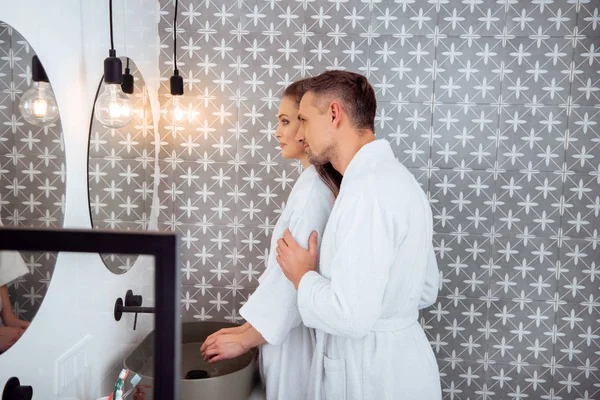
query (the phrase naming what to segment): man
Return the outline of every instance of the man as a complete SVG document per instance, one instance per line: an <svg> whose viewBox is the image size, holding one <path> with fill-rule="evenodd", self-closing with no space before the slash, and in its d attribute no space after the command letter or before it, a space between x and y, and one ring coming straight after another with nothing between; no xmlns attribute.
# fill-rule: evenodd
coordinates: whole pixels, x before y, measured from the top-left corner
<svg viewBox="0 0 600 400"><path fill-rule="evenodd" d="M298 305L304 324L316 330L317 342L311 370L310 399L350 400L441 400L439 371L431 346L417 321L419 309L433 304L437 296L438 272L432 245L432 216L428 200L412 174L396 160L388 142L384 140L375 140L374 129L376 102L374 90L363 75L342 71L329 71L307 81L308 90L301 100L299 114L301 127L296 138L304 141L311 163L321 165L330 162L343 176L342 186L323 235L319 261L320 273L314 271L317 264L317 234L312 232L307 250L298 245L288 230L278 242L277 260L286 276L298 290Z"/></svg>

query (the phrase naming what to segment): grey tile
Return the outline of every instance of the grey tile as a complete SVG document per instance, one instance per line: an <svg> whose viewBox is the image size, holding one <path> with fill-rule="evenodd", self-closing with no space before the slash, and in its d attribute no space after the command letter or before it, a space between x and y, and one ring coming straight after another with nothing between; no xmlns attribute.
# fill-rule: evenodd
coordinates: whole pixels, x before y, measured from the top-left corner
<svg viewBox="0 0 600 400"><path fill-rule="evenodd" d="M566 161L570 171L579 172L592 172L600 163L598 152L600 148L600 124L596 121L600 121L600 109L589 107L581 107L573 110L569 118L569 136Z"/></svg>
<svg viewBox="0 0 600 400"><path fill-rule="evenodd" d="M279 153L277 140L273 137L277 124L277 116L276 118L278 104L274 105L270 108L267 103L260 101L247 101L240 106L238 122L235 128L239 131L238 146L239 156L242 161L249 163L260 163L277 157Z"/></svg>
<svg viewBox="0 0 600 400"><path fill-rule="evenodd" d="M560 397L565 398L591 398L597 395L600 387L598 373L594 371L590 373L588 370L584 370L582 366L578 368L562 368L558 369L553 381L553 390L556 398Z"/></svg>
<svg viewBox="0 0 600 400"><path fill-rule="evenodd" d="M555 351L556 363L562 366L583 368L588 363L594 363L597 359L597 355L600 350L600 344L593 337L598 325L600 318L600 314L595 307L591 307L580 304L567 303L561 305L558 311L556 320L558 331L556 347ZM563 372L562 376L568 375Z"/></svg>
<svg viewBox="0 0 600 400"><path fill-rule="evenodd" d="M567 176L564 188L565 203L565 212L561 222L562 228L565 235L574 238L581 238L592 237L600 224L600 214L598 211L598 205L600 201L600 183L597 178L589 174L574 174Z"/></svg>
<svg viewBox="0 0 600 400"><path fill-rule="evenodd" d="M315 3L309 2L306 11L305 22L308 30L317 34L324 34L334 32L336 24L339 24L340 19L335 17L336 15L335 5L329 2L320 1Z"/></svg>
<svg viewBox="0 0 600 400"><path fill-rule="evenodd" d="M517 37L507 41L505 75L502 85L502 99L511 104L541 103L546 104L562 104L567 102L570 88L569 72L573 58L573 47L572 42L565 38L549 38L542 41L531 38Z"/></svg>
<svg viewBox="0 0 600 400"><path fill-rule="evenodd" d="M282 4L279 2L272 2L259 0L243 1L242 17L241 17L243 28L251 33L259 33L273 30L278 32L293 31L299 30L306 19L306 11L300 3L293 4L289 2Z"/></svg>
<svg viewBox="0 0 600 400"><path fill-rule="evenodd" d="M262 34L252 33L244 36L240 45L241 51L237 54L241 55L244 66L237 72L239 76L239 89L243 96L251 100L258 100L269 96L269 91L273 95L278 95L286 84L284 82L285 73L292 77L291 81L295 80L299 72L295 67L303 54L303 45L299 38L287 31L285 34L270 38ZM297 51L287 56L284 51L287 47Z"/></svg>
<svg viewBox="0 0 600 400"><path fill-rule="evenodd" d="M595 106L600 104L600 58L594 50L598 51L597 38L593 37L578 40L574 53L575 75L571 88L571 95L573 99L573 103L583 106Z"/></svg>
<svg viewBox="0 0 600 400"><path fill-rule="evenodd" d="M487 342L485 329L488 310L483 300L467 298L463 299L452 299L440 297L435 309L430 310L424 322L428 327L428 337L438 360L453 357L458 357L463 360L470 361L476 361L484 359L487 348ZM440 313L437 308L441 309Z"/></svg>
<svg viewBox="0 0 600 400"><path fill-rule="evenodd" d="M473 171L466 173L448 170L434 171L430 181L431 200L434 222L434 231L440 233L463 232L480 234L489 232L493 227L493 207L492 196L494 185L493 174L482 171Z"/></svg>
<svg viewBox="0 0 600 400"><path fill-rule="evenodd" d="M215 162L221 162L230 160L236 154L237 148L237 141L234 129L235 127L235 121L238 115L236 106L227 102L215 107L209 107L205 108L199 112L209 117L212 121L207 124L198 124L193 121L191 123L185 122L180 125L184 127L184 130L177 133L176 137L173 141L173 149L177 158L187 161L196 161L209 160Z"/></svg>
<svg viewBox="0 0 600 400"><path fill-rule="evenodd" d="M564 109L547 105L538 109L511 105L502 108L499 125L501 140L497 154L498 166L505 170L519 170L529 168L542 171L556 171L562 167L565 157L565 145L567 130L567 114Z"/></svg>
<svg viewBox="0 0 600 400"><path fill-rule="evenodd" d="M258 287L258 279L265 269L268 262L271 240L271 230L267 230L259 227L244 227L236 237L239 260L236 266L235 280L246 289L253 289Z"/></svg>
<svg viewBox="0 0 600 400"><path fill-rule="evenodd" d="M419 167L428 164L430 157L430 150L429 139L431 127L431 114L430 109L427 105L410 103L396 106L392 103L384 102L379 102L377 115L375 120L376 126L376 133L378 137L388 139L397 158L407 167Z"/></svg>
<svg viewBox="0 0 600 400"><path fill-rule="evenodd" d="M506 14L506 9L502 3L494 0L488 0L473 2L467 2L456 0L452 0L444 4L442 4L440 8L438 24L440 28L440 32L449 35L453 35L474 34L484 36L493 36L501 33L505 26Z"/></svg>
<svg viewBox="0 0 600 400"><path fill-rule="evenodd" d="M237 298L233 296L233 291L225 287L212 287L210 291L192 286L184 286L182 289L182 316L183 322L202 321L227 322L231 322L232 317L236 315L236 302Z"/></svg>
<svg viewBox="0 0 600 400"><path fill-rule="evenodd" d="M158 164L158 171L154 172L160 175L157 190L159 202L158 207L158 224L159 230L174 230L174 226L172 224L176 221L176 217L174 213L174 207L175 201L182 191L175 185L173 174L176 169L177 169L176 164L169 163L161 160Z"/></svg>
<svg viewBox="0 0 600 400"><path fill-rule="evenodd" d="M232 254L236 254L236 246L235 237L231 228L216 225L205 227L189 224L183 224L177 227L177 231L181 234L181 263L182 281L184 285L202 285L225 286L232 283L235 275L235 269L232 262Z"/></svg>
<svg viewBox="0 0 600 400"><path fill-rule="evenodd" d="M241 168L238 177L238 185L241 195L237 213L238 222L248 226L274 225L283 209L294 183L298 176L298 170L286 161L281 161L279 165L272 167L268 167L252 164L248 164Z"/></svg>
<svg viewBox="0 0 600 400"><path fill-rule="evenodd" d="M502 64L507 58L507 48L503 46L502 41L496 38L484 37L475 41L469 41L456 37L449 37L439 43L436 54L437 66L434 87L435 95L438 100L445 103L467 103L474 102L480 104L493 104L498 102L501 86L500 73Z"/></svg>
<svg viewBox="0 0 600 400"><path fill-rule="evenodd" d="M352 34L358 31L364 31L369 29L369 25L372 25L374 9L364 2L358 3L353 3L337 2L331 10L333 16L332 23L337 31Z"/></svg>
<svg viewBox="0 0 600 400"><path fill-rule="evenodd" d="M438 17L435 5L429 2L404 2L389 0L383 0L375 4L371 13L371 25L374 32L381 34L426 35L434 32L437 22Z"/></svg>
<svg viewBox="0 0 600 400"><path fill-rule="evenodd" d="M486 384L488 391L495 394L492 398L503 399L517 397L541 399L552 398L550 394L552 390L553 380L552 371L548 366L534 365L517 366L504 363L492 364L486 379Z"/></svg>
<svg viewBox="0 0 600 400"><path fill-rule="evenodd" d="M336 37L331 37L323 34L319 34L308 38L304 47L303 54L309 69L309 75L314 76L327 70L336 69L347 70L364 74L363 70L369 53L369 49L368 40L355 34L351 34L343 41Z"/></svg>
<svg viewBox="0 0 600 400"><path fill-rule="evenodd" d="M474 399L479 398L479 394L483 391L486 384L486 379L488 372L485 365L471 361L465 361L455 362L443 360L438 360L438 365L440 373L440 377L443 388L449 388L457 398L466 399Z"/></svg>
<svg viewBox="0 0 600 400"><path fill-rule="evenodd" d="M551 237L557 233L561 223L560 206L560 200L563 190L563 184L560 176L549 172L541 172L533 174L514 171L507 171L499 174L495 190L497 205L494 215L494 222L497 232L505 235L512 236L523 234L531 234L542 237Z"/></svg>
<svg viewBox="0 0 600 400"><path fill-rule="evenodd" d="M492 302L489 312L489 321L492 334L488 343L488 352L491 359L497 362L508 363L520 359L531 364L542 365L550 360L554 352L554 346L552 342L551 334L555 319L555 313L552 305L539 301L522 302L500 299Z"/></svg>
<svg viewBox="0 0 600 400"><path fill-rule="evenodd" d="M551 300L556 293L557 283L556 273L559 256L559 251L556 241L552 239L543 239L535 238L526 240L514 238L501 238L495 240L492 245L493 263L493 274L490 278L491 295L496 298L509 300L519 298L531 300Z"/></svg>
<svg viewBox="0 0 600 400"><path fill-rule="evenodd" d="M600 282L598 268L600 265L600 256L598 250L594 244L588 241L579 239L563 240L560 250L560 271L558 282L557 293L563 301L574 303L583 303L596 296L600 289Z"/></svg>
<svg viewBox="0 0 600 400"><path fill-rule="evenodd" d="M493 167L497 152L496 137L499 117L497 109L491 106L463 107L456 105L440 105L435 108L433 116L433 144L431 154L433 165L440 168L469 168L477 170L483 170Z"/></svg>
<svg viewBox="0 0 600 400"><path fill-rule="evenodd" d="M600 8L596 2L592 1L582 1L580 7L577 20L577 25L579 29L579 33L583 35L592 37L595 36L600 36L600 22L599 18L600 12Z"/></svg>
<svg viewBox="0 0 600 400"><path fill-rule="evenodd" d="M228 164L216 163L206 165L190 162L180 162L173 172L173 179L177 192L173 206L179 222L188 223L205 220L209 223L220 225L226 225L232 221L231 217L237 210L234 187L237 175L235 168Z"/></svg>
<svg viewBox="0 0 600 400"><path fill-rule="evenodd" d="M147 186L147 172L134 160L121 160L114 162L103 159L89 159L89 196L91 201L92 219L94 223L107 224L126 222L134 222L139 220L146 208L143 193L137 191L145 181Z"/></svg>
<svg viewBox="0 0 600 400"><path fill-rule="evenodd" d="M520 0L510 3L506 23L508 33L518 36L526 36L534 34L543 34L551 36L562 36L572 33L576 23L576 7L574 3L570 2L536 3L526 0Z"/></svg>
<svg viewBox="0 0 600 400"><path fill-rule="evenodd" d="M478 235L463 237L446 234L435 234L434 239L438 268L442 274L442 286L439 296L465 296L471 298L478 298L487 294L490 287L490 273L491 247L489 239Z"/></svg>
<svg viewBox="0 0 600 400"><path fill-rule="evenodd" d="M404 101L416 102L427 101L431 99L433 92L433 78L435 50L434 44L431 38L423 36L417 36L409 40L388 35L384 35L374 39L369 48L369 57L371 62L369 79L375 89L378 98L382 100L399 100L400 93Z"/></svg>
<svg viewBox="0 0 600 400"><path fill-rule="evenodd" d="M15 172L16 181L11 182L13 188L16 186L17 192L16 201L21 216L28 219L35 219L50 214L54 214L56 207L54 203L61 200L61 196L64 196L65 184L64 179L66 174L64 164L64 159L58 159L50 161L46 164L34 155L24 155L18 162L16 166L7 168ZM62 169L62 176L60 173Z"/></svg>

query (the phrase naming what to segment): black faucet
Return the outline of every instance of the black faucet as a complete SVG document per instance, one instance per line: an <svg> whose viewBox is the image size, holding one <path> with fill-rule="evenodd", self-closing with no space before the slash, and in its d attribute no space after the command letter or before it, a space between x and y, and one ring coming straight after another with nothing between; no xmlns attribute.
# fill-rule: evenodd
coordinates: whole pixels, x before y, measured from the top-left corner
<svg viewBox="0 0 600 400"><path fill-rule="evenodd" d="M135 316L133 330L137 329L136 328L137 322L137 317L138 313L155 313L155 307L142 307L143 300L141 295L134 295L132 290L127 290L124 302L122 298L118 298L115 303L114 312L114 316L116 321L120 321L123 313L135 313Z"/></svg>
<svg viewBox="0 0 600 400"><path fill-rule="evenodd" d="M7 382L2 393L2 400L31 400L33 396L33 390L31 386L22 386L18 378L12 376Z"/></svg>

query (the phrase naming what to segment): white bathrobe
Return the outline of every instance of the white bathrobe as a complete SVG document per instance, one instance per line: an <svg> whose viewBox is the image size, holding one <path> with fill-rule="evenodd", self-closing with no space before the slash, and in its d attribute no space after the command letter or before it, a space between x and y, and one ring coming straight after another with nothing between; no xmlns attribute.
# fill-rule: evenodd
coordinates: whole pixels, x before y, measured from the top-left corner
<svg viewBox="0 0 600 400"><path fill-rule="evenodd" d="M303 277L298 287L298 304L304 325L315 329L317 341L312 365L308 400L438 400L442 398L438 366L431 347L418 321L418 309L432 304L437 297L438 273L432 246L432 214L426 196L411 173L396 160L387 140L378 140L364 146L354 157L344 174L341 190L330 216L320 250L320 273L310 272Z"/></svg>
<svg viewBox="0 0 600 400"><path fill-rule="evenodd" d="M23 259L18 251L0 251L0 286L6 285L18 278L30 272ZM0 298L0 311L3 305ZM0 227L3 226L1 218L0 220ZM0 325L3 325L2 320L0 317Z"/></svg>
<svg viewBox="0 0 600 400"><path fill-rule="evenodd" d="M298 309L296 291L293 285L285 276L276 261L277 240L282 237L287 227L301 246L308 247L309 234L314 230L318 232L321 239L335 199L333 194L321 179L312 165L303 172L293 187L285 207L273 231L267 268L259 280L259 286L240 310L240 314L266 339L267 343L261 346L259 359L261 376L265 385L267 400L306 400L309 374L315 341L314 331L303 325Z"/></svg>

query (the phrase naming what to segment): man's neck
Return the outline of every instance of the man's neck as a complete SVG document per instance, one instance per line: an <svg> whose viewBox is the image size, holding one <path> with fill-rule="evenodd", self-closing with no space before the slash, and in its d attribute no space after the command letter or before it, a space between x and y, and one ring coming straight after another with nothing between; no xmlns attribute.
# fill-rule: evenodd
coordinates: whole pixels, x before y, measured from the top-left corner
<svg viewBox="0 0 600 400"><path fill-rule="evenodd" d="M375 140L374 132L368 131L359 136L357 133L353 132L352 135L356 135L354 140L349 140L339 144L337 150L337 156L335 160L332 160L332 165L342 176L345 175L346 170L354 157L363 146Z"/></svg>

